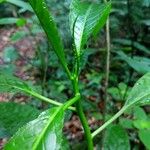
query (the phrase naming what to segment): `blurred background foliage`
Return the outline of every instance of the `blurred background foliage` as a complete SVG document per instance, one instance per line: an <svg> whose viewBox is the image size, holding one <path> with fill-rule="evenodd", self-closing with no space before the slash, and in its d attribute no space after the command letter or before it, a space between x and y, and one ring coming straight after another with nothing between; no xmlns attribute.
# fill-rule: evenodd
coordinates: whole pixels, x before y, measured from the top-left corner
<svg viewBox="0 0 150 150"><path fill-rule="evenodd" d="M14 74L37 85L37 86L41 88L41 93L46 96L57 100L63 102L72 95L70 87L70 83L66 80L66 76L59 64L57 58L52 49L50 43L48 43L36 17L32 12L32 9L26 1L18 0L0 0L0 32L7 31L13 30L6 45L0 47L0 57L3 63L0 63L0 70L10 74ZM112 0L112 9L110 18L111 51L109 89L108 87L109 98L109 102L107 105L107 114L106 119L108 119L120 109L125 101L129 91L138 78L147 72L150 72L150 0ZM105 92L104 89L105 71L106 57L106 38L105 29L103 29L97 39L90 39L86 48L86 49L82 55L82 61L81 66L82 70L80 78L80 87L83 98L83 106L90 123L93 118L94 122L90 124L92 130L93 130L103 123L103 104ZM106 130L104 146L104 150L110 149L107 145L111 145L111 149L119 150L127 150L131 149L136 150L150 149L150 145L149 141L150 137L150 107L137 107L124 115L116 121L116 125L112 125ZM0 111L5 114L3 118L0 119L0 138L8 137L14 133L17 129L19 127L34 117L34 115L30 115L31 109L37 115L38 111L52 106L34 100L30 101L31 97L25 97L24 100L27 114L20 117L20 124L14 127L15 119L17 123L19 114L15 112L20 111L18 105L16 107L16 111L10 113L13 115L13 122L7 117L11 109L9 109L7 104L0 104ZM69 25L69 7L71 0L47 0L48 5L56 21L65 45L65 49L70 68L72 68L73 60L72 40ZM82 133L80 139L82 142L78 143L78 130L74 134L69 131L70 136L67 136L70 141L72 149L83 149ZM19 52L21 51L15 43L26 45L23 41L27 40L32 42L29 53ZM18 60L22 60L26 62L23 68L25 75L18 75L16 63ZM74 121L73 119L75 114L68 113L66 120L68 122ZM95 141L96 148L100 149L101 134ZM14 101L19 97L18 93L14 95L9 95L9 100ZM96 2L101 4L102 0L90 0ZM13 108L15 107L11 102L8 106ZM69 133L65 128L65 134ZM27 119L27 115L31 117ZM121 147L124 143L125 147ZM10 130L12 126L13 131ZM8 128L8 122L10 126Z"/></svg>

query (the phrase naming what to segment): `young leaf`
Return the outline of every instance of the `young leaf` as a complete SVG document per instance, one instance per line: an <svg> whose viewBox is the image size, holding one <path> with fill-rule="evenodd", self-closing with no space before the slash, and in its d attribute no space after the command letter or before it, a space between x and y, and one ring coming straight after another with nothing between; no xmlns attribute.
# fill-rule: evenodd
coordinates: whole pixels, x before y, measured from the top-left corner
<svg viewBox="0 0 150 150"><path fill-rule="evenodd" d="M147 73L147 74L143 76L143 77L139 79L132 89L128 97L125 105L128 106L135 105L133 104L142 105L150 104L150 73Z"/></svg>
<svg viewBox="0 0 150 150"><path fill-rule="evenodd" d="M111 3L109 2L105 4L98 4L92 3L92 4L85 2L81 2L78 0L73 0L71 5L70 20L70 27L73 34L74 41L76 48L77 52L80 53L80 51L86 43L88 39L92 34L95 35L96 35L103 26L105 23L110 12L111 7Z"/></svg>
<svg viewBox="0 0 150 150"><path fill-rule="evenodd" d="M130 150L129 138L126 132L122 127L123 126L118 125L114 125L112 126L106 130L105 136L104 140L105 138L104 146L104 150Z"/></svg>
<svg viewBox="0 0 150 150"><path fill-rule="evenodd" d="M62 108L64 107L57 107L59 108L54 108L50 110L48 110L44 112L36 119L30 122L19 130L18 131L10 140L6 145L5 144L4 150L20 150L20 148L23 150L47 150L52 149L50 150L60 149L62 140L62 132L64 116L63 110Z"/></svg>
<svg viewBox="0 0 150 150"><path fill-rule="evenodd" d="M34 119L39 115L40 111L39 111L35 108L32 107L28 105L24 105L11 102L1 102L0 105L0 133L4 129L7 134L7 136L12 136L17 130L28 122Z"/></svg>
<svg viewBox="0 0 150 150"><path fill-rule="evenodd" d="M29 0L30 3L41 24L41 25L43 28L46 34L48 39L51 43L54 49L54 50L58 57L60 61L64 68L67 72L69 75L69 71L67 67L67 62L65 57L63 44L59 34L55 23L50 13L44 0Z"/></svg>

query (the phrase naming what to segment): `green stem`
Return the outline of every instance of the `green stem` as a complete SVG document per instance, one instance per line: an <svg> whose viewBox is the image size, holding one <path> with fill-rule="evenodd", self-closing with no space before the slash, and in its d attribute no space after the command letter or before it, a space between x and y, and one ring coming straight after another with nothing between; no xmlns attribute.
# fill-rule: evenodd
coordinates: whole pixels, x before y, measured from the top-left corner
<svg viewBox="0 0 150 150"><path fill-rule="evenodd" d="M49 98L43 96L33 91L26 90L18 87L17 86L13 86L13 88L17 89L23 92L31 95L32 96L42 100L51 104L58 106L62 106L63 104L64 103L60 103L56 101ZM70 106L70 107L67 108L71 110L73 111L77 111L76 110L75 108Z"/></svg>
<svg viewBox="0 0 150 150"><path fill-rule="evenodd" d="M82 105L81 103L81 99L79 99L76 103L76 109L81 122L84 130L86 141L87 139L88 150L92 150L94 149L93 144L92 136L91 133L87 120L83 111ZM73 88L74 88L75 95L78 94L79 94L78 81L78 77L75 77L73 81L72 79Z"/></svg>
<svg viewBox="0 0 150 150"><path fill-rule="evenodd" d="M124 111L130 106L126 106L122 107L122 109L112 117L112 118L102 125L102 126L92 133L92 138L93 138L103 130L114 121L120 116L124 113Z"/></svg>
<svg viewBox="0 0 150 150"><path fill-rule="evenodd" d="M93 150L94 149L93 144L92 136L91 133L87 120L83 111L83 109L81 103L81 98L76 104L76 109L79 116L81 122L84 129L85 137L87 141L88 146L88 150Z"/></svg>
<svg viewBox="0 0 150 150"><path fill-rule="evenodd" d="M38 98L44 101L52 104L57 106L61 106L65 104L62 103L60 103L58 102L43 96L37 93L32 93L33 96ZM76 109L75 108L70 106L71 107L66 107L69 109L75 111ZM70 101L69 99L68 101Z"/></svg>
<svg viewBox="0 0 150 150"><path fill-rule="evenodd" d="M81 96L78 92L78 94L75 94L77 95L73 98L69 100L65 103L63 108L64 110L64 111L69 108L82 97Z"/></svg>

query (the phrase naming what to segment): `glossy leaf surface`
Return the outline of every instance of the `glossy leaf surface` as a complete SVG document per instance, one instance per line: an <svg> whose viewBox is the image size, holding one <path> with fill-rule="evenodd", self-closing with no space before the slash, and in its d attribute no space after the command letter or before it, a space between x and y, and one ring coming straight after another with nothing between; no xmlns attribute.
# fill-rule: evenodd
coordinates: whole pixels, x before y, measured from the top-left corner
<svg viewBox="0 0 150 150"><path fill-rule="evenodd" d="M62 130L63 126L64 114L61 106L58 108L54 108L45 112L44 112L36 119L30 122L19 130L18 131L10 140L6 145L4 148L4 150L20 150L20 148L23 150L55 150L60 149L62 140Z"/></svg>
<svg viewBox="0 0 150 150"><path fill-rule="evenodd" d="M7 136L12 136L17 130L28 122L34 119L39 115L40 111L35 108L32 107L28 105L24 105L11 102L1 102L0 105L0 133L5 132ZM0 136L1 138L1 134Z"/></svg>
<svg viewBox="0 0 150 150"><path fill-rule="evenodd" d="M128 97L125 105L130 106L134 104L141 105L143 105L150 104L150 73L147 73L147 74L140 78L134 86L131 91Z"/></svg>
<svg viewBox="0 0 150 150"><path fill-rule="evenodd" d="M105 23L110 12L111 6L111 4L109 3L103 4L89 3L85 2L81 2L78 0L73 0L71 5L70 20L70 26L73 36L75 45L78 52L79 53L80 51L86 43L88 39L92 34L95 35L96 35L103 26Z"/></svg>
<svg viewBox="0 0 150 150"><path fill-rule="evenodd" d="M29 0L30 3L33 9L41 24L41 25L45 32L49 41L53 47L56 53L59 58L59 59L63 66L64 67L65 67L66 69L67 65L64 52L63 44L59 34L55 23L52 16L51 15L44 0Z"/></svg>
<svg viewBox="0 0 150 150"><path fill-rule="evenodd" d="M119 125L114 125L112 126L106 130L105 139L104 146L104 150L130 150L130 148L129 139L127 134L125 130Z"/></svg>

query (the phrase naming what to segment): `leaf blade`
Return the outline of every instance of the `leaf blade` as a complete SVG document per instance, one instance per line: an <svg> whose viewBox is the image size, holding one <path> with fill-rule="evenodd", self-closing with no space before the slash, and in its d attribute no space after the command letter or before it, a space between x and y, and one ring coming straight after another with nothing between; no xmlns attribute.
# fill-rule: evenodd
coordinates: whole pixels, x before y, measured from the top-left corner
<svg viewBox="0 0 150 150"><path fill-rule="evenodd" d="M105 140L104 145L104 149L107 150L130 150L129 138L126 132L122 127L123 126L117 125L112 125L111 127L106 130Z"/></svg>
<svg viewBox="0 0 150 150"><path fill-rule="evenodd" d="M38 116L40 112L35 108L32 107L28 105L24 105L11 102L1 102L0 105L0 126L2 126L5 130L6 131L8 136L12 136L18 129L19 128L21 127L28 122L34 119ZM1 127L0 130L2 129Z"/></svg>
<svg viewBox="0 0 150 150"><path fill-rule="evenodd" d="M146 74L139 79L134 86L131 91L129 95L125 104L127 106L136 105L134 104L139 105L145 105L150 104L150 72Z"/></svg>
<svg viewBox="0 0 150 150"><path fill-rule="evenodd" d="M77 52L80 53L80 51L83 47L87 41L89 37L93 34L96 35L101 28L102 28L106 21L110 11L111 7L111 3L109 2L105 4L101 5L93 3L92 4L84 2L80 2L77 0L73 0L71 5L70 20L70 27L73 35L74 41L76 48Z"/></svg>
<svg viewBox="0 0 150 150"><path fill-rule="evenodd" d="M29 0L29 2L34 11L40 22L42 27L44 30L46 34L49 41L54 49L54 50L60 61L62 65L67 72L67 73L70 77L70 71L68 70L67 63L65 56L63 43L60 36L55 23L51 14L50 14L46 4L44 0Z"/></svg>
<svg viewBox="0 0 150 150"><path fill-rule="evenodd" d="M62 136L63 118L64 114L61 106L58 108L54 108L43 113L36 119L30 122L25 126L20 129L12 138L9 142L5 145L4 150L19 150L21 145L22 149L23 150L29 149L36 150L40 149L41 150L47 150L50 148L53 150L54 150L60 147L62 140L61 138Z"/></svg>

